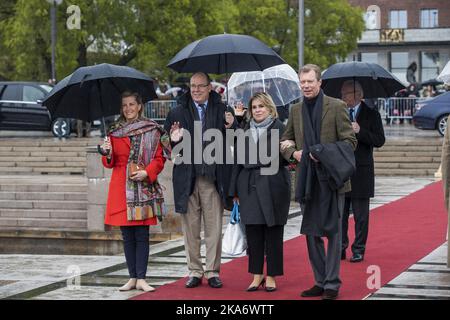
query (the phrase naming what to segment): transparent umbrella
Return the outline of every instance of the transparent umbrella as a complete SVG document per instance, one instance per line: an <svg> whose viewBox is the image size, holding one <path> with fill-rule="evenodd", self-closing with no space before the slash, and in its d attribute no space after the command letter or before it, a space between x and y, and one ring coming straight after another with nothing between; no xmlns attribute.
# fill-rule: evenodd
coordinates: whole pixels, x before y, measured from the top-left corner
<svg viewBox="0 0 450 320"><path fill-rule="evenodd" d="M448 61L444 68L437 78L437 79L442 81L447 84L450 83L450 61Z"/></svg>
<svg viewBox="0 0 450 320"><path fill-rule="evenodd" d="M229 105L234 106L241 102L246 106L247 106L250 99L256 92L267 92L272 98L276 106L281 106L286 105L301 97L301 93L298 76L293 68L286 64L282 64L268 68L262 71L243 72L233 73L228 82L228 89Z"/></svg>

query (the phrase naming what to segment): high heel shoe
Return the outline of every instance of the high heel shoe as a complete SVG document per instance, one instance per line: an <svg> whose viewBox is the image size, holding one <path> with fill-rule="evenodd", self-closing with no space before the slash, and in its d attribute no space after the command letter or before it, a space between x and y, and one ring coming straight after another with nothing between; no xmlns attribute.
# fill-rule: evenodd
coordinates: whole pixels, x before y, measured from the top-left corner
<svg viewBox="0 0 450 320"><path fill-rule="evenodd" d="M277 290L277 288L275 287L270 287L266 286L265 289L265 291L269 292L273 292Z"/></svg>
<svg viewBox="0 0 450 320"><path fill-rule="evenodd" d="M136 284L137 280L136 278L131 278L125 285L119 288L119 291L128 291L132 290L136 288Z"/></svg>
<svg viewBox="0 0 450 320"><path fill-rule="evenodd" d="M259 287L264 287L265 285L265 278L263 278L261 282L260 281L259 285L255 286L251 286L246 289L246 291L251 292L258 290Z"/></svg>
<svg viewBox="0 0 450 320"><path fill-rule="evenodd" d="M266 283L265 290L267 292L273 292L277 290L276 286L275 285L275 281L272 277L270 277L272 281L272 278L273 280L273 286L267 286L267 285Z"/></svg>
<svg viewBox="0 0 450 320"><path fill-rule="evenodd" d="M155 288L154 288L148 284L147 283L145 280L141 279L140 278L137 282L136 287L137 290L141 290L145 292L151 292L155 291Z"/></svg>

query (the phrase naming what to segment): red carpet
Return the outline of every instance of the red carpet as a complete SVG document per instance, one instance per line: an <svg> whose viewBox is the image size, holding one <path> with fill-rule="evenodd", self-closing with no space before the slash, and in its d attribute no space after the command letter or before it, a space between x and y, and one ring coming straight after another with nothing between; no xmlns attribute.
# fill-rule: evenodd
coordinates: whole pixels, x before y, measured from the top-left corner
<svg viewBox="0 0 450 320"><path fill-rule="evenodd" d="M447 215L444 207L442 184L438 182L430 185L406 197L371 211L369 240L367 245L365 259L362 263L353 264L346 260L341 263L341 276L342 284L340 292L340 299L352 299L360 300L377 289L368 289L366 283L369 276L366 269L372 265L379 266L381 271L381 285L386 284L416 262L445 242L447 223ZM240 258L221 266L221 275L224 285L222 289L211 289L204 278L202 286L191 289L184 288L186 279L182 279L173 283L158 288L156 292L139 295L133 300L264 300L268 299L279 300L294 300L301 299L299 295L301 291L310 287L314 284L313 276L307 253L305 237L300 236L285 242L284 261L284 267L285 275L277 278L277 292L270 293L260 290L256 292L245 292L245 288L251 283L252 277L247 271L247 257ZM353 233L354 227L352 219L349 226L350 232L350 242L354 237ZM347 255L351 254L349 249Z"/></svg>

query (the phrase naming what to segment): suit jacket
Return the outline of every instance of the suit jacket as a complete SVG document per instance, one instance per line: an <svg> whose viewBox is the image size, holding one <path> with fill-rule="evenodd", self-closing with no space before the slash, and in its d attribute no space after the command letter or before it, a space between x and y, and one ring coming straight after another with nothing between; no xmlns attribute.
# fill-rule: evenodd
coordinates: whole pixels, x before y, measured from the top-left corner
<svg viewBox="0 0 450 320"><path fill-rule="evenodd" d="M339 141L344 141L350 144L353 149L356 149L357 142L350 120L346 105L343 101L324 95L323 100L322 116L320 140L320 144L333 143ZM291 147L284 150L282 152L283 157L289 161L294 151L303 149L303 123L302 114L303 102L301 102L292 106L285 132L282 137L281 141L288 140L295 140L295 147ZM350 181L347 181L343 187L339 191L339 193L349 192L351 189ZM296 169L298 174L299 164Z"/></svg>
<svg viewBox="0 0 450 320"><path fill-rule="evenodd" d="M358 143L355 153L356 165L356 170L351 179L352 191L346 196L350 196L353 198L369 198L374 196L374 169L373 148L376 147L378 148L383 146L385 142L385 136L381 117L378 111L369 107L362 101L356 116L356 121L360 127L360 132L356 134L356 136Z"/></svg>

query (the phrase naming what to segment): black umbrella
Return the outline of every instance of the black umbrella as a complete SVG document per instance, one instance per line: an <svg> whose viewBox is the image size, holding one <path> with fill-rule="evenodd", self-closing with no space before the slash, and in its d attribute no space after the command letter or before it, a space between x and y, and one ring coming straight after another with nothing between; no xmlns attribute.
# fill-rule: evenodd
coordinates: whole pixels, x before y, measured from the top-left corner
<svg viewBox="0 0 450 320"><path fill-rule="evenodd" d="M364 98L373 98L393 96L395 92L405 88L399 79L379 65L374 63L358 62L345 62L343 63L338 63L331 66L322 74L322 88L325 94L334 97L340 98L342 85L347 80L354 80L360 83L364 91Z"/></svg>
<svg viewBox="0 0 450 320"><path fill-rule="evenodd" d="M421 83L420 82L420 87L428 86L430 85L434 87L438 85L440 85L444 84L444 82L439 80L435 78L434 79L430 79Z"/></svg>
<svg viewBox="0 0 450 320"><path fill-rule="evenodd" d="M169 62L168 66L174 70L181 73L188 73L201 71L207 73L220 74L238 72L263 70L272 66L286 63L277 53L262 42L255 38L247 35L227 34L220 34L206 37L190 44L177 53L177 55Z"/></svg>
<svg viewBox="0 0 450 320"><path fill-rule="evenodd" d="M252 71L261 71L273 66L286 63L275 51L256 38L246 35L228 34L210 35L209 36L191 43L181 50L171 60L167 66L178 72L183 73L203 72L207 73L220 74L226 73L228 79L228 73Z"/></svg>
<svg viewBox="0 0 450 320"><path fill-rule="evenodd" d="M59 82L53 89L45 99L42 104L47 107L53 117L72 118L88 121L102 119L104 128L104 117L120 114L121 99L120 99L122 92L129 90L139 93L142 97L144 102L148 101L157 97L154 87L152 79L143 73L129 67L106 64L100 64L98 65L78 68L76 71Z"/></svg>

